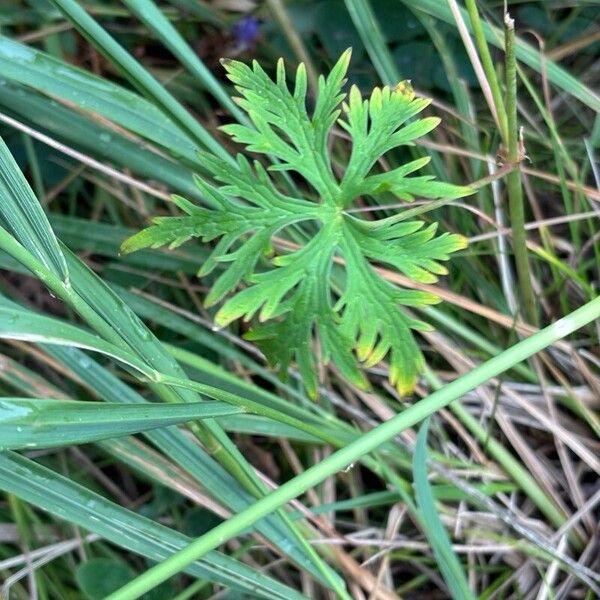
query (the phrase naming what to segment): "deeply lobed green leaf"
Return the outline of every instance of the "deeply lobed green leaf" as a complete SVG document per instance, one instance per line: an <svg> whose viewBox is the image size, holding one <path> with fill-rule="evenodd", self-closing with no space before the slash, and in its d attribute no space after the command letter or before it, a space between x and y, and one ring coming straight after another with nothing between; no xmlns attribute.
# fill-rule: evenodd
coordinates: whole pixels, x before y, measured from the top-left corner
<svg viewBox="0 0 600 600"><path fill-rule="evenodd" d="M230 59L222 62L240 97L235 100L248 115L253 125L233 124L221 128L249 150L278 160L269 170L290 170L300 174L319 199L313 201L291 197L278 189L260 161L252 165L240 154L234 166L203 152L200 159L216 183L197 178L198 187L214 209L200 208L181 198L173 199L188 215L181 217L157 217L152 226L123 243L124 252L165 245L176 246L193 237L216 244L199 274L203 277L218 267L222 269L205 301L209 306L219 302L245 281L249 285L225 301L214 319L222 327L241 317L254 323L246 337L258 343L272 364L278 365L282 375L295 359L309 393L317 394L317 354L325 364L332 360L343 375L364 389L368 384L358 365L372 366L389 356L391 381L403 393L409 393L424 362L411 330L429 327L402 312L398 305L417 306L438 301L432 294L401 288L383 279L372 263L382 263L419 282L431 283L447 271L440 263L466 244L462 236L447 233L435 238L436 225L394 219L366 220L347 211L359 196L390 192L409 202L416 196L431 198L455 198L471 193L471 189L433 180L432 176L409 176L429 162L421 158L384 173L375 165L384 154L429 133L440 121L434 117L414 119L430 102L416 97L410 86L375 88L367 100L352 86L347 102L342 90L350 58L349 50L342 55L327 78L321 76L314 109L311 116L306 107L306 74L303 64L297 69L294 88L288 87L283 61L279 61L274 82L255 61L251 66ZM273 255L273 238L291 225L311 221L318 231L304 247L276 255L266 262L262 258ZM327 144L335 122L349 133L353 145L341 179L334 174ZM341 257L345 276L345 288L338 294L332 286L332 266ZM319 353L315 353L314 336L318 338Z"/></svg>

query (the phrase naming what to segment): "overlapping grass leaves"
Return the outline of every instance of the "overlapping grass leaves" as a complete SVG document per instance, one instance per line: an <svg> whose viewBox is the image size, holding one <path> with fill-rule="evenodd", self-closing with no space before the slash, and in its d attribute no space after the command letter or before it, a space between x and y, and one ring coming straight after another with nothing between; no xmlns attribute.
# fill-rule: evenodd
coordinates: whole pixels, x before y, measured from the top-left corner
<svg viewBox="0 0 600 600"><path fill-rule="evenodd" d="M18 225L25 223L22 227L13 228L14 236L0 227L0 248L19 262L41 281L50 291L69 305L98 335L90 333L64 323L52 325L34 313L14 309L16 318L12 322L10 317L4 320L6 337L39 342L62 343L101 351L142 373L147 386L164 401L173 403L194 402L200 399L196 393L183 387L173 388L157 382L154 373L158 370L178 381L186 379L185 373L134 313L120 298L74 255L56 243L47 248L26 223L25 212L29 221L48 223L43 211L30 189L23 202L14 202L12 189L5 188L2 208L12 210L19 216ZM236 447L213 419L209 418L191 423L190 428L210 449L215 458L209 458L205 469L217 476L216 482L231 473L233 477L224 488L211 490L238 510L249 503L253 495L260 494L261 488L252 469ZM335 575L306 543L296 525L281 514L267 518L265 533L274 544L286 548L285 552L317 577L337 582ZM52 252L56 252L65 269L61 270L55 267ZM13 162L3 161L2 168L14 171L17 167ZM252 490L250 496L243 493L244 488ZM207 454L205 450L197 447L199 454ZM290 538L296 540L298 544L289 544ZM20 331L19 322L24 328Z"/></svg>

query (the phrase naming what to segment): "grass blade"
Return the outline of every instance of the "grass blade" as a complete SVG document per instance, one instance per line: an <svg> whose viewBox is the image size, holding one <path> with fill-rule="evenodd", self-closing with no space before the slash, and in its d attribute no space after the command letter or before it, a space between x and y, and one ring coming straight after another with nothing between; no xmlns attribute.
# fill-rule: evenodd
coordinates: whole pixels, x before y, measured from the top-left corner
<svg viewBox="0 0 600 600"><path fill-rule="evenodd" d="M427 436L430 418L428 417L421 426L418 433L413 462L413 474L416 499L422 526L433 551L437 563L452 596L456 600L474 600L475 597L470 589L462 567L453 549L447 533L436 509L433 492L428 480L427 469Z"/></svg>
<svg viewBox="0 0 600 600"><path fill-rule="evenodd" d="M86 39L123 72L133 85L145 95L157 103L167 114L196 140L216 155L225 160L233 162L232 158L216 139L200 125L174 97L103 28L88 14L82 6L73 0L51 0L60 9Z"/></svg>
<svg viewBox="0 0 600 600"><path fill-rule="evenodd" d="M156 373L134 354L121 349L97 336L71 324L21 308L0 298L0 339L7 339L72 346L97 352L115 359L137 370L145 377L154 378ZM0 244L2 237L7 235L5 231L0 228Z"/></svg>
<svg viewBox="0 0 600 600"><path fill-rule="evenodd" d="M192 137L179 127L161 110L151 102L131 91L108 80L71 65L36 49L0 35L0 77L17 82L74 105L87 112L98 114L128 130L176 154L196 162L197 145Z"/></svg>
<svg viewBox="0 0 600 600"><path fill-rule="evenodd" d="M193 182L192 173L181 165L151 151L142 144L136 143L114 131L87 119L77 112L71 110L20 85L7 82L5 85L0 85L0 103L11 115L71 147L78 149L91 156L108 161L115 166L128 168L134 173L147 179L163 182L170 189L184 194L192 199L202 200L198 189Z"/></svg>
<svg viewBox="0 0 600 600"><path fill-rule="evenodd" d="M2 210L0 214L0 221L21 241L22 245L58 277L63 281L68 281L68 274L65 260L45 214L3 140L0 137L0 201L2 205Z"/></svg>
<svg viewBox="0 0 600 600"><path fill-rule="evenodd" d="M380 27L377 21L376 17L368 0L345 0L346 7L351 17L354 24L358 31L376 70L385 85L394 86L399 82L400 76L393 58L389 50Z"/></svg>
<svg viewBox="0 0 600 600"><path fill-rule="evenodd" d="M179 424L191 420L210 418L241 413L242 409L236 408L223 402L214 401L174 405L155 404L145 405L135 405L42 399L38 398L17 398L3 397L0 401L0 450L11 450L37 447L44 448L87 443L136 433L156 428Z"/></svg>

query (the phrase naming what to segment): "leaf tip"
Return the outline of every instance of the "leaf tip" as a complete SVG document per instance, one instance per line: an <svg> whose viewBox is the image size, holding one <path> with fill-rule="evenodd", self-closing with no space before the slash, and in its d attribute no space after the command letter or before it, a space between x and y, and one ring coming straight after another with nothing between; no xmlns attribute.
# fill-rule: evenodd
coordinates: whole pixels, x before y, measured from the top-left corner
<svg viewBox="0 0 600 600"><path fill-rule="evenodd" d="M469 244L469 242L468 238L464 236L459 234L455 234L456 238L456 250L462 250L467 248Z"/></svg>
<svg viewBox="0 0 600 600"><path fill-rule="evenodd" d="M339 64L340 63L346 67L348 66L351 60L353 50L352 47L347 47L341 55L339 60Z"/></svg>
<svg viewBox="0 0 600 600"><path fill-rule="evenodd" d="M142 247L139 242L139 237L138 237L141 232L138 233L124 240L121 244L119 248L119 255L125 255L130 254L138 250Z"/></svg>

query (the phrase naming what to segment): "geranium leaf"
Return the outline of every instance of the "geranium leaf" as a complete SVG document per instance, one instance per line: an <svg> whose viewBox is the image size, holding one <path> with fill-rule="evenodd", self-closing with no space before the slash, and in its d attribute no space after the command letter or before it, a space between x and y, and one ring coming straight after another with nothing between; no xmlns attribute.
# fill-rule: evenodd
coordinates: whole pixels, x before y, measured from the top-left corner
<svg viewBox="0 0 600 600"><path fill-rule="evenodd" d="M467 244L462 236L446 233L436 237L437 225L403 219L398 215L374 221L363 219L347 211L358 196L391 193L408 202L416 197L452 199L472 193L469 188L436 181L430 175L411 176L428 163L428 158L414 160L387 172L373 172L382 155L398 146L409 145L439 124L437 117L415 118L430 102L416 97L409 85L375 88L366 100L354 86L346 103L343 87L350 58L350 51L343 54L327 77L320 76L314 110L309 114L306 101L306 75L303 65L298 68L294 85L289 88L283 61L279 61L274 82L255 61L251 66L230 59L222 62L239 95L236 103L247 112L252 125L229 124L221 128L236 141L246 145L247 150L276 158L279 162L269 170L292 170L302 177L319 200L290 197L276 186L265 167L238 155L236 166L203 152L201 162L212 175L213 182L197 178L197 184L212 208L200 208L180 198L173 199L188 216L155 218L153 225L124 242L123 251L168 244L174 247L193 236L214 244L213 251L198 275L203 276L217 269L221 271L205 301L208 307L227 298L214 319L220 327L240 318L253 323L246 337L258 344L283 377L294 360L310 394L317 395L317 361L334 363L342 375L364 389L369 385L358 365L373 366L387 357L390 363L390 380L402 394L411 391L424 361L411 331L427 329L428 325L407 315L400 306L418 306L439 301L433 294L401 288L383 279L372 263L382 263L419 282L432 283L447 270L441 263ZM272 256L273 238L291 225L311 221L318 230L304 247ZM327 144L336 122L349 133L353 144L342 178L334 176ZM332 267L336 256L344 259L345 287L340 291L332 285ZM242 280L248 285L240 291L233 293Z"/></svg>

